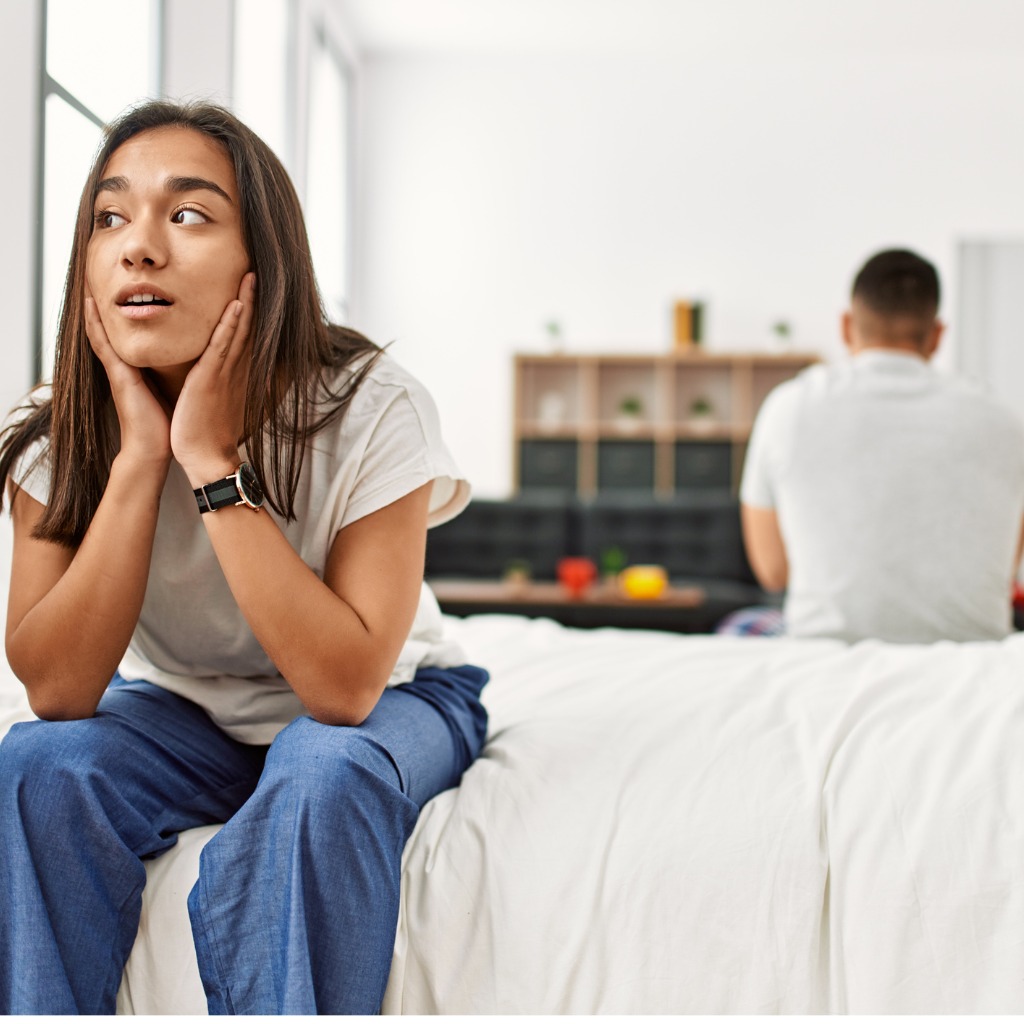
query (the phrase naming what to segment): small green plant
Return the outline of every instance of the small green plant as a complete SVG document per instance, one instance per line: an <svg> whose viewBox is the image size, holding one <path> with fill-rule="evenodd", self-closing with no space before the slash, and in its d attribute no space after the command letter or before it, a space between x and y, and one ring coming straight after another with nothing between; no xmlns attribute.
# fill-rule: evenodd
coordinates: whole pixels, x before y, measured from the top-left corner
<svg viewBox="0 0 1024 1024"><path fill-rule="evenodd" d="M602 575L607 578L616 576L627 566L627 554L621 547L612 546L602 550L600 554L599 559Z"/></svg>
<svg viewBox="0 0 1024 1024"><path fill-rule="evenodd" d="M788 320L779 320L771 325L771 330L775 335L779 341L784 342L788 340L792 334L792 326Z"/></svg>
<svg viewBox="0 0 1024 1024"><path fill-rule="evenodd" d="M560 351L563 346L563 330L561 322L556 319L550 319L544 323L544 330L551 348L556 351Z"/></svg>
<svg viewBox="0 0 1024 1024"><path fill-rule="evenodd" d="M527 581L531 578L532 570L531 563L525 559L517 558L509 561L505 564L504 569L503 576L506 581L513 582L523 582Z"/></svg>
<svg viewBox="0 0 1024 1024"><path fill-rule="evenodd" d="M712 402L706 396L700 396L693 399L690 405L690 415L696 418L707 417L712 416L714 409Z"/></svg>
<svg viewBox="0 0 1024 1024"><path fill-rule="evenodd" d="M633 395L629 395L622 398L619 404L619 413L624 416L635 417L640 416L643 411L643 403L640 397Z"/></svg>

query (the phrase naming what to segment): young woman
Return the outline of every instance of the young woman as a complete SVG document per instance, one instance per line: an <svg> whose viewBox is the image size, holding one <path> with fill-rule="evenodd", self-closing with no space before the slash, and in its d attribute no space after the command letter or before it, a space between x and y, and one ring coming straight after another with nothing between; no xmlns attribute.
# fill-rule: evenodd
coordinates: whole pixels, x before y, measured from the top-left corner
<svg viewBox="0 0 1024 1024"><path fill-rule="evenodd" d="M130 111L109 128L81 198L51 385L12 420L0 447L0 478L7 481L15 535L6 637L7 656L40 720L14 726L0 748L0 1013L112 1014L123 967L136 937L147 858L166 852L183 828L227 822L206 847L188 906L209 1009L215 1013L375 1013L386 986L396 927L401 853L423 803L458 781L483 744L487 717L478 697L487 677L442 636L439 612L422 581L426 529L460 512L469 494L441 440L435 407L421 386L361 334L326 323L316 287L300 207L284 168L257 137L223 108L153 102Z"/></svg>

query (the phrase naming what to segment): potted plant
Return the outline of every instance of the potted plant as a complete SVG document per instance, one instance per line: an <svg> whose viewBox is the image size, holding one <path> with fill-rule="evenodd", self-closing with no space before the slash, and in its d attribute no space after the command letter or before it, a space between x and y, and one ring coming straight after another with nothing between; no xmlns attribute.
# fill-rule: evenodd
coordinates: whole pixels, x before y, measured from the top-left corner
<svg viewBox="0 0 1024 1024"><path fill-rule="evenodd" d="M530 582L532 575L532 567L530 562L521 558L510 559L505 565L502 574L503 581L510 590L518 591L524 589Z"/></svg>
<svg viewBox="0 0 1024 1024"><path fill-rule="evenodd" d="M602 576L607 583L614 583L621 572L627 565L627 554L621 547L612 546L601 550L599 558L599 562Z"/></svg>
<svg viewBox="0 0 1024 1024"><path fill-rule="evenodd" d="M697 396L691 401L689 409L689 426L696 432L706 433L712 430L714 426L714 405L707 396Z"/></svg>
<svg viewBox="0 0 1024 1024"><path fill-rule="evenodd" d="M564 344L563 329L560 321L554 319L544 322L544 330L547 337L549 346L552 353L561 353L564 349Z"/></svg>
<svg viewBox="0 0 1024 1024"><path fill-rule="evenodd" d="M783 351L789 348L791 342L792 332L792 325L788 320L780 319L771 325L771 330L773 337L773 347L778 351Z"/></svg>
<svg viewBox="0 0 1024 1024"><path fill-rule="evenodd" d="M626 395L620 400L617 411L616 424L619 430L623 432L634 432L639 426L642 419L644 408L642 399L635 395Z"/></svg>

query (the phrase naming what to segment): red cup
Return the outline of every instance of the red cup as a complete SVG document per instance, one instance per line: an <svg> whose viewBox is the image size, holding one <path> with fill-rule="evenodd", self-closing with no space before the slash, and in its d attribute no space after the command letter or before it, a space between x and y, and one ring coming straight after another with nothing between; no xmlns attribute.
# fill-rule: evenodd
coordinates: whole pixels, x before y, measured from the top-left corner
<svg viewBox="0 0 1024 1024"><path fill-rule="evenodd" d="M568 592L571 597L578 598L592 585L597 576L597 565L589 559L580 557L567 557L559 560L557 564L557 576L559 581Z"/></svg>

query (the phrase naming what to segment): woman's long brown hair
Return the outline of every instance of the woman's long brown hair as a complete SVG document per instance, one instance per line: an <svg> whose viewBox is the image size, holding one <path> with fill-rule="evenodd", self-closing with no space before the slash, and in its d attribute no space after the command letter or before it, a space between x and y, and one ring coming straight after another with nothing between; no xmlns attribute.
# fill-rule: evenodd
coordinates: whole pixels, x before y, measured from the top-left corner
<svg viewBox="0 0 1024 1024"><path fill-rule="evenodd" d="M71 546L79 545L102 497L119 444L119 427L106 373L91 348L84 327L85 265L97 185L113 152L134 135L164 127L186 127L219 141L231 157L237 180L243 239L256 279L252 356L244 413L244 436L250 457L272 509L293 520L294 500L303 461L305 441L343 411L382 349L354 330L328 323L316 282L300 203L285 168L265 143L228 111L212 104L153 101L127 111L107 128L81 197L57 334L52 390L49 396L29 396L28 408L0 436L0 481L6 481L17 462L39 438L49 438L50 496L36 531L38 537ZM340 390L331 390L332 372L359 363Z"/></svg>

